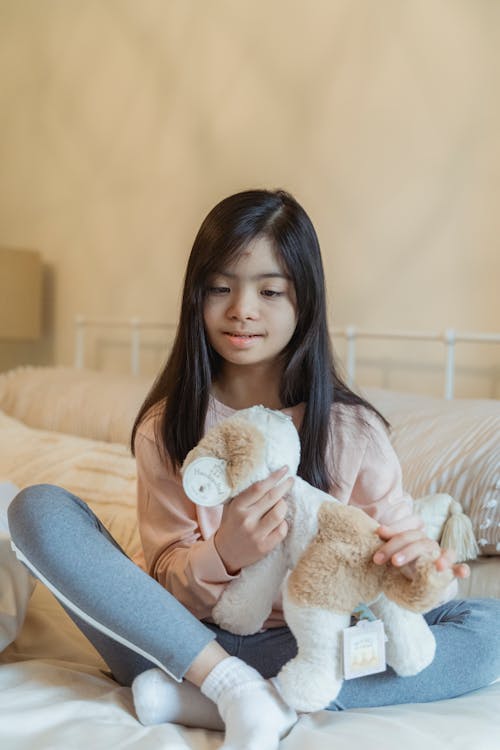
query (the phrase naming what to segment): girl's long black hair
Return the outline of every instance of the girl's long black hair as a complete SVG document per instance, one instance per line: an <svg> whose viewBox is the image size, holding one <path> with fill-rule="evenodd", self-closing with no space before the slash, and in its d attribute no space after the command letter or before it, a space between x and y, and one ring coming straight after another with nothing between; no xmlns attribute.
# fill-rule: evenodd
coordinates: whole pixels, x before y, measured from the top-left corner
<svg viewBox="0 0 500 750"><path fill-rule="evenodd" d="M290 194L282 190L248 190L231 196L218 203L205 218L194 241L186 271L179 324L172 350L164 368L159 374L139 411L132 430L131 443L133 452L137 428L152 406L161 404L163 413L157 438L162 451L178 469L187 454L203 436L211 386L220 369L221 359L209 343L205 334L203 312L204 298L209 279L232 261L258 236L270 239L294 284L298 318L295 331L283 354L284 366L280 394L283 408L305 402L305 412L300 430L301 458L298 474L315 487L328 491L337 483L329 474L325 460L329 436L331 407L334 402L363 406L374 412L387 424L381 415L367 402L349 388L337 372L328 331L324 274L318 238L307 213Z"/></svg>

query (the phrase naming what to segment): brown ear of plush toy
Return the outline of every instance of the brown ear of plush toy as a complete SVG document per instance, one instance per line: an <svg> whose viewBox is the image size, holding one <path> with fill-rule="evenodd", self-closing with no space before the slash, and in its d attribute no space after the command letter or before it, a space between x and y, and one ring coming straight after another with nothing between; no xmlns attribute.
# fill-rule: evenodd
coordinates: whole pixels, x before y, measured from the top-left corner
<svg viewBox="0 0 500 750"><path fill-rule="evenodd" d="M197 459L208 456L226 460L226 480L229 487L234 490L241 484L245 477L252 475L257 467L264 462L265 448L265 438L261 431L246 420L233 419L221 424L218 429L209 431L202 439L195 448L190 451L185 460L185 464L191 463Z"/></svg>
<svg viewBox="0 0 500 750"><path fill-rule="evenodd" d="M350 506L325 502L320 508L318 515L318 532L307 548L290 574L288 581L288 592L293 601L303 606L318 607L340 613L350 613L361 602L373 602L381 592L401 606L415 612L423 612L436 605L443 593L443 588L452 578L451 574L438 573L431 559L419 559L416 563L410 579L399 569L390 564L376 565L373 561L373 556L382 543L376 532L378 524L360 509Z"/></svg>

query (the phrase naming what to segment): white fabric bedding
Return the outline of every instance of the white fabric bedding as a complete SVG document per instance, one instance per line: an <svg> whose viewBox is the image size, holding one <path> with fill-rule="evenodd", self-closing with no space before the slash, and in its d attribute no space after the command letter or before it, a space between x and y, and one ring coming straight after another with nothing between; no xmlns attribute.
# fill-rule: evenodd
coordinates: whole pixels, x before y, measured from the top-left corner
<svg viewBox="0 0 500 750"><path fill-rule="evenodd" d="M214 750L222 745L222 733L189 729L170 724L154 727L142 727L134 718L130 690L119 686L101 671L106 669L104 663L51 595L41 584L37 584L24 627L18 639L0 657L0 747L4 750L91 750L157 750L162 747L177 750ZM349 750L360 745L391 750L400 750L403 742L406 750L498 750L500 682L461 698L428 704L414 704L337 712L323 712L303 717L280 746L284 750Z"/></svg>
<svg viewBox="0 0 500 750"><path fill-rule="evenodd" d="M17 638L0 655L0 750L156 750L161 747L176 750L214 750L222 745L222 735L216 732L188 729L171 724L154 727L142 727L134 717L130 690L119 686L106 675L106 666L49 592L38 582L29 603L25 622ZM500 731L500 681L472 694L448 701L336 712L322 712L302 718L280 746L284 750L350 750L361 747L414 750L498 750ZM133 462L124 447L102 443L89 446L80 438L45 432L33 433L0 413L0 477L24 484L42 480L64 484L88 500L129 553L134 551L138 543L133 504L134 485ZM460 584L461 596L500 596L500 558L483 556L472 564L473 576ZM384 407L393 423L403 407L401 400L394 401L391 413L391 396L383 394Z"/></svg>
<svg viewBox="0 0 500 750"><path fill-rule="evenodd" d="M127 690L115 686L106 679L42 662L30 662L24 669L22 686L15 666L7 667L2 676L5 684L0 711L0 721L9 723L7 731L2 731L2 747L6 750L78 750L107 750L122 748L129 750L157 750L162 747L171 750L215 750L222 745L222 734L214 732L187 729L171 724L145 728L132 718ZM409 707L399 706L376 709L359 709L332 715L322 712L301 718L290 734L279 744L282 750L351 750L361 744L388 750L400 750L403 742L406 750L450 750L498 750L498 740L493 736L498 729L491 720L497 709L500 692L497 685L470 696L440 703Z"/></svg>

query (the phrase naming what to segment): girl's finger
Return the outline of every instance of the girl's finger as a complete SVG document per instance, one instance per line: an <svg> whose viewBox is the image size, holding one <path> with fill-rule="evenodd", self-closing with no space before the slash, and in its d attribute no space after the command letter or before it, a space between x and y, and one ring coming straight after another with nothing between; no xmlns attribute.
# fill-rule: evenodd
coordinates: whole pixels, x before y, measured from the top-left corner
<svg viewBox="0 0 500 750"><path fill-rule="evenodd" d="M288 531L288 524L286 520L284 520L269 534L266 541L267 541L269 550L275 549L273 548L286 538Z"/></svg>
<svg viewBox="0 0 500 750"><path fill-rule="evenodd" d="M260 531L263 537L267 536L272 533L282 524L285 519L288 508L286 501L281 499L270 509L267 512L261 519L259 532Z"/></svg>
<svg viewBox="0 0 500 750"><path fill-rule="evenodd" d="M453 570L455 576L461 578L468 577L470 570L466 564L456 563L456 554L454 550L446 549L442 549L440 557L436 560L436 568L440 571L450 568Z"/></svg>
<svg viewBox="0 0 500 750"><path fill-rule="evenodd" d="M436 567L438 571L444 571L450 567L455 577L460 578L468 578L470 574L470 569L468 565L464 563L455 563L456 556L453 550L441 550L441 555L436 561Z"/></svg>
<svg viewBox="0 0 500 750"><path fill-rule="evenodd" d="M380 537L384 539L389 539L395 535L408 530L423 529L425 525L423 520L418 514L412 514L412 515L388 525L383 524L378 527L377 532Z"/></svg>
<svg viewBox="0 0 500 750"><path fill-rule="evenodd" d="M258 499L249 509L250 512L255 513L258 517L262 517L278 503L286 494L290 492L293 486L293 478L289 478L273 487L263 496Z"/></svg>
<svg viewBox="0 0 500 750"><path fill-rule="evenodd" d="M439 548L436 542L423 535L419 528L401 533L393 537L378 549L373 558L374 562L378 564L384 564L387 560L392 559L394 555L403 554L403 550L408 546L415 543L419 544L424 551L428 554L430 550Z"/></svg>
<svg viewBox="0 0 500 750"><path fill-rule="evenodd" d="M436 543L431 540L421 539L400 549L390 556L390 560L393 565L397 567L410 563L422 556L430 556L435 557L439 555L437 542Z"/></svg>
<svg viewBox="0 0 500 750"><path fill-rule="evenodd" d="M286 474L288 470L288 466L285 466L280 469L270 474L266 479L256 482L232 500L232 503L236 503L242 507L248 507L248 508L256 503L278 483Z"/></svg>
<svg viewBox="0 0 500 750"><path fill-rule="evenodd" d="M470 577L470 569L468 565L464 563L454 564L452 568L455 577L463 579Z"/></svg>

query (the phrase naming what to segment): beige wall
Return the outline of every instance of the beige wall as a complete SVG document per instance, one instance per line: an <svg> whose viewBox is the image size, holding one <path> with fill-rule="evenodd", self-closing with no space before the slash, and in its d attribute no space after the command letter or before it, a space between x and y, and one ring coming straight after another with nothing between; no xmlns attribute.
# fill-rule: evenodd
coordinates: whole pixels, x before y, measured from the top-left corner
<svg viewBox="0 0 500 750"><path fill-rule="evenodd" d="M251 186L284 186L296 194L315 222L322 245L334 323L408 329L499 330L500 226L500 3L479 0L0 0L0 245L40 249L47 267L46 336L36 346L0 347L0 368L18 361L69 363L72 358L72 317L77 313L175 320L184 265L198 224L214 203L228 193ZM361 379L370 383L440 391L435 365L442 353L432 346L365 347ZM459 390L500 396L500 347L463 346L459 351Z"/></svg>

